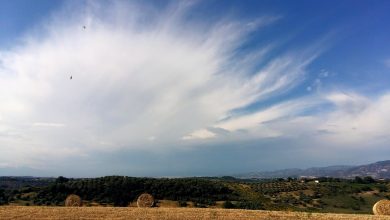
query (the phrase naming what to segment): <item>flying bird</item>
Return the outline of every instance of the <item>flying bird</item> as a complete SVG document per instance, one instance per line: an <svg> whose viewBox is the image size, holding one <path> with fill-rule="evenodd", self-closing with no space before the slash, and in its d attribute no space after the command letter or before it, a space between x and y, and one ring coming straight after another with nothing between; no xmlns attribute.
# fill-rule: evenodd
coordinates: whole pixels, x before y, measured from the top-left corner
<svg viewBox="0 0 390 220"><path fill-rule="evenodd" d="M86 29L86 26L83 26L83 29Z"/></svg>

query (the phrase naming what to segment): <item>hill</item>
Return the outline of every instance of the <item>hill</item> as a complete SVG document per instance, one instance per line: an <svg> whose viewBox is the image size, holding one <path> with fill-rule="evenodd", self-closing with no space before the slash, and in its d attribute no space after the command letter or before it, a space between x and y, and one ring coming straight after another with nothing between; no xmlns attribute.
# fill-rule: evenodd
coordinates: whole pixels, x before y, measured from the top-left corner
<svg viewBox="0 0 390 220"><path fill-rule="evenodd" d="M382 199L390 199L390 181L381 181L368 177L349 180L333 178L299 179L287 178L289 179L250 180L236 179L231 177L183 178L172 179L164 178L157 179L153 178L140 178L120 176L109 176L99 178L69 179L61 176L45 186L27 186L16 189L0 189L0 205L49 206L64 206L64 199L71 194L76 194L82 198L84 206L120 206L125 207L134 206L138 196L146 192L152 194L156 200L156 207L216 208L266 210L317 212L350 213L371 214L374 203Z"/></svg>
<svg viewBox="0 0 390 220"><path fill-rule="evenodd" d="M370 176L376 179L390 179L390 160L386 160L364 165L354 166L340 166L318 167L311 168L305 169L288 169L272 171L258 172L253 172L234 175L235 177L240 178L248 179L252 178L261 179L277 178L298 177L330 177L337 178L352 179L358 176L363 177Z"/></svg>
<svg viewBox="0 0 390 220"><path fill-rule="evenodd" d="M49 185L51 183L55 182L56 178L44 177L40 177L20 176L0 176L0 189L9 189L7 190L19 189L23 187L41 187Z"/></svg>

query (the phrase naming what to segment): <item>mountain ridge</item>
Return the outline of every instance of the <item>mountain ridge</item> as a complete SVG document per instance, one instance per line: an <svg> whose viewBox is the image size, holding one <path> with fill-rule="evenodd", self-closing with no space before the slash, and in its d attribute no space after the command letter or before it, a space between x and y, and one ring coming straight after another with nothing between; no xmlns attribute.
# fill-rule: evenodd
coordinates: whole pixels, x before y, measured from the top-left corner
<svg viewBox="0 0 390 220"><path fill-rule="evenodd" d="M320 177L326 177L343 178L350 179L354 178L358 176L362 177L369 176L376 179L390 179L390 160L386 160L384 161L380 161L368 164L353 166L342 165L338 165L323 167L315 167L304 169L294 168L288 169L284 169L272 171L264 171L244 173L238 174L233 176L237 178L250 179L265 179L272 178L305 177L311 178Z"/></svg>

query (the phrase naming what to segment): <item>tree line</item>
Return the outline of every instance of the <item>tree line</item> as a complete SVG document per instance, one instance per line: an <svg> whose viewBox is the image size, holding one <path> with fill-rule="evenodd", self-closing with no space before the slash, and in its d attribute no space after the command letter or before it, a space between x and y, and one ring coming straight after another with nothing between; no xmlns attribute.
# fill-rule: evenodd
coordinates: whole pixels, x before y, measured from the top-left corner
<svg viewBox="0 0 390 220"><path fill-rule="evenodd" d="M145 192L151 194L157 199L165 199L179 201L192 201L201 204L210 204L220 200L235 200L239 196L232 193L234 192L221 182L217 181L213 181L197 178L189 178L171 179L165 178L161 179L149 178L140 178L120 176L110 176L101 178L85 179L68 179L64 177L60 177L53 183L48 186L44 187L38 189L37 194L34 199L34 204L41 205L61 205L68 194L77 194L84 200L96 202L103 204L111 204L115 206L127 206L130 202L135 200L141 194Z"/></svg>

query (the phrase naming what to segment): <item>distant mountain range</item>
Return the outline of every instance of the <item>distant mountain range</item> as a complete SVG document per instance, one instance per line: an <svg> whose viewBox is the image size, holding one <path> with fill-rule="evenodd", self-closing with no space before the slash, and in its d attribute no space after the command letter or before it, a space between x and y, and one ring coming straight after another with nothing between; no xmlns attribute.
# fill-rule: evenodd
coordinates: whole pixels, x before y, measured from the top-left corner
<svg viewBox="0 0 390 220"><path fill-rule="evenodd" d="M237 178L254 179L282 178L293 177L307 177L311 178L316 177L326 177L345 178L349 179L358 176L363 177L370 176L376 179L390 179L390 160L386 160L364 165L354 166L338 166L320 167L316 167L305 169L288 169L272 171L260 172L252 172L235 175L233 176Z"/></svg>

